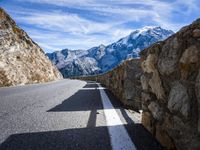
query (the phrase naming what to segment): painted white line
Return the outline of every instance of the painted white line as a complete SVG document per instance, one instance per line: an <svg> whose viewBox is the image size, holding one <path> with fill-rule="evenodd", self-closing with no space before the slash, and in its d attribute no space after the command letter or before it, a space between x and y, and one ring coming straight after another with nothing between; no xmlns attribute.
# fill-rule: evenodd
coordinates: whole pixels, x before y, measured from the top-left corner
<svg viewBox="0 0 200 150"><path fill-rule="evenodd" d="M108 127L109 137L110 135L111 145L113 150L136 150L136 148L134 144L128 134L116 111L110 101L110 100L107 95L103 89L99 89L100 91L101 99L103 104L105 117L106 117L106 122ZM103 87L99 84L98 82L98 86L101 87Z"/></svg>
<svg viewBox="0 0 200 150"><path fill-rule="evenodd" d="M103 87L95 87L93 88L83 88L80 90L92 90L103 89L107 89Z"/></svg>

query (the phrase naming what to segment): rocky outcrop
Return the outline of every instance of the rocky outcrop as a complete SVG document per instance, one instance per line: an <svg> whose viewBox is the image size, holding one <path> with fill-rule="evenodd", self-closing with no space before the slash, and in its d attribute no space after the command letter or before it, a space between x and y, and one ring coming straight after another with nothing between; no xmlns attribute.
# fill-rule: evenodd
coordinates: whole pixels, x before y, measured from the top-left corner
<svg viewBox="0 0 200 150"><path fill-rule="evenodd" d="M117 68L113 69L113 70L101 75L91 76L81 77L77 77L77 78L85 80L95 80L105 85L124 105L132 108L138 111L139 110L141 109L141 90L142 88L140 82L140 77L142 73L142 70L140 66L140 60L138 59L130 59L132 60L128 60L120 64Z"/></svg>
<svg viewBox="0 0 200 150"><path fill-rule="evenodd" d="M59 72L45 55L42 49L35 43L31 39L23 30L19 28L16 24L11 18L4 10L0 8L0 86L8 86L22 84L41 82L45 82L60 79L63 77Z"/></svg>
<svg viewBox="0 0 200 150"><path fill-rule="evenodd" d="M82 79L92 80L96 80L102 83L120 100L126 105L143 110L142 115L142 123L146 128L166 149L191 150L200 150L200 71L200 19L183 28L178 32L170 37L166 40L155 44L144 50L140 53L141 57L140 60L128 60L113 70L105 74L101 75L86 77L82 77ZM141 72L141 67L143 71Z"/></svg>
<svg viewBox="0 0 200 150"><path fill-rule="evenodd" d="M191 150L195 150L200 149L200 78L200 20L197 20L190 25L181 29L180 31L166 40L155 44L141 52L141 65L144 73L141 77L142 91L142 106L143 112L142 123L160 142L164 146L168 149Z"/></svg>

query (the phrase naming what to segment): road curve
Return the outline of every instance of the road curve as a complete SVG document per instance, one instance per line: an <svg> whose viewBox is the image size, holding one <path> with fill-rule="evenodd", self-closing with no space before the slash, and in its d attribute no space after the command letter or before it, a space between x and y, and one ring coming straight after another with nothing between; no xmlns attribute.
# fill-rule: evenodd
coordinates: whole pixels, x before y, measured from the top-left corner
<svg viewBox="0 0 200 150"><path fill-rule="evenodd" d="M132 113L124 108L108 90L100 87L97 83L66 79L60 81L22 86L0 88L0 150L80 150L97 150L101 149L105 150L118 149L159 150L163 148L160 145L144 128L140 123L140 115L136 113ZM124 149L122 144L126 145L126 141L129 141L129 148L125 146ZM108 118L117 118L118 121L110 119ZM104 96L101 95L103 91Z"/></svg>

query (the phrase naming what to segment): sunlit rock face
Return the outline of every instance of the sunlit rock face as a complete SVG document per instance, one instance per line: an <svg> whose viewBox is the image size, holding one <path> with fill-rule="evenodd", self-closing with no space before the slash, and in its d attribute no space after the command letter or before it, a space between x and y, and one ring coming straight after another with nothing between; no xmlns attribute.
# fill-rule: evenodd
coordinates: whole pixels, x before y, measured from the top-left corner
<svg viewBox="0 0 200 150"><path fill-rule="evenodd" d="M51 81L61 79L62 76L57 69L45 55L42 49L35 43L32 40L23 30L19 28L9 15L2 9L0 9L0 86L7 86L23 84L43 82Z"/></svg>
<svg viewBox="0 0 200 150"><path fill-rule="evenodd" d="M189 150L187 149L195 150L200 149L200 78L200 20L197 20L190 25L183 28L178 32L164 41L155 44L141 52L141 65L144 73L141 77L142 90L143 116L142 122L145 127L160 141L162 145L168 149Z"/></svg>
<svg viewBox="0 0 200 150"><path fill-rule="evenodd" d="M60 70L64 77L68 77L84 75L92 75L100 73L104 73L112 69L121 63L125 60L132 58L139 58L139 52L145 48L158 41L164 40L168 37L174 33L170 30L167 30L160 27L147 27L143 28L139 30L136 30L126 37L122 38L116 42L106 46L102 45L92 48L88 50L72 50L66 49L52 53L48 53L47 55L58 68Z"/></svg>

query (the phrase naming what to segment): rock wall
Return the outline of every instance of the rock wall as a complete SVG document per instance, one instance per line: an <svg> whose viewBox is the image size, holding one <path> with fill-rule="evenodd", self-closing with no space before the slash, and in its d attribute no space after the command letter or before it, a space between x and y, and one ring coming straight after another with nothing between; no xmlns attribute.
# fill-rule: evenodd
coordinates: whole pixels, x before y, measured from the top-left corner
<svg viewBox="0 0 200 150"><path fill-rule="evenodd" d="M41 82L45 82L60 79L63 77L56 68L45 55L42 49L35 43L32 40L23 30L19 28L9 15L2 9L0 7L0 86L8 86L22 84Z"/></svg>
<svg viewBox="0 0 200 150"><path fill-rule="evenodd" d="M168 149L189 150L200 150L200 20L197 20L190 25L181 29L180 31L166 40L153 45L141 52L141 65L144 72L141 78L142 90L142 101L143 103L142 108L143 110L142 123L160 142L164 146Z"/></svg>
<svg viewBox="0 0 200 150"><path fill-rule="evenodd" d="M136 110L140 110L141 108L141 89L140 77L142 73L142 70L140 66L140 60L136 59L131 59L133 60L128 60L119 65L117 68L113 69L113 70L101 75L94 76L78 77L79 79L88 80L95 80L105 85L125 106L131 107Z"/></svg>
<svg viewBox="0 0 200 150"><path fill-rule="evenodd" d="M200 19L194 22L190 25L183 28L178 32L164 41L155 44L144 50L140 53L141 57L140 60L130 60L123 63L118 67L106 74L88 77L80 77L83 79L92 80L96 80L102 83L120 100L126 105L139 109L141 109L141 104L143 109L142 118L142 123L163 146L167 149L171 150L175 149L182 150L200 150ZM141 72L140 65L143 71Z"/></svg>

